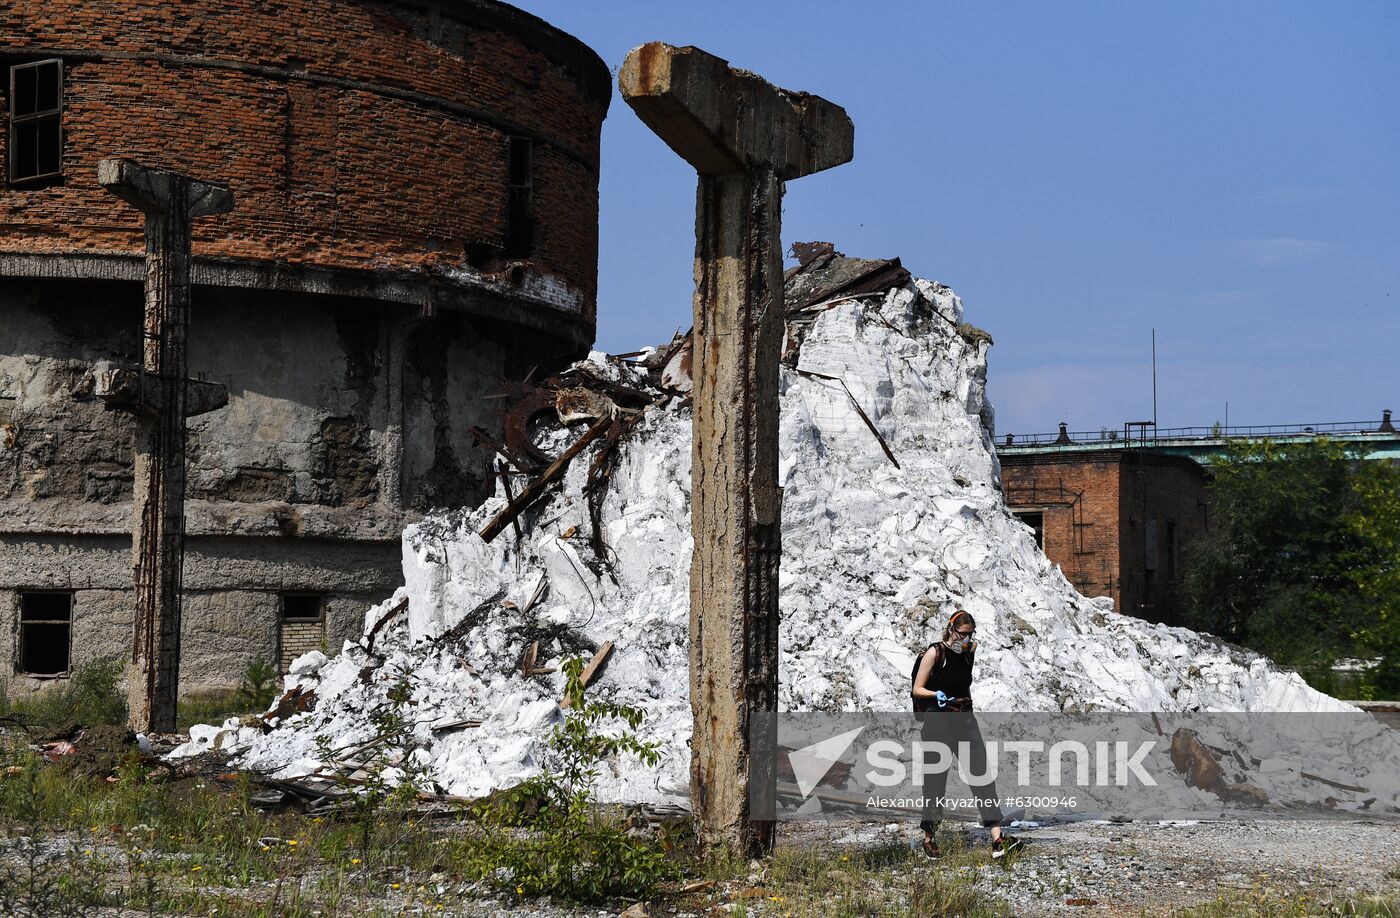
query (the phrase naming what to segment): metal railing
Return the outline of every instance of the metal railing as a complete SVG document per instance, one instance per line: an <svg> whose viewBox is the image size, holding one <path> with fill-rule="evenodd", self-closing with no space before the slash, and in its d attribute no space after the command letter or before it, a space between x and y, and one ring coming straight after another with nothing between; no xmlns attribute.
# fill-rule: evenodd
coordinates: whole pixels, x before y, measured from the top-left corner
<svg viewBox="0 0 1400 918"><path fill-rule="evenodd" d="M1055 433L1009 434L998 436L996 445L1000 448L1030 446L1151 445L1164 443L1239 438L1249 439L1370 434L1398 435L1386 417L1383 421L1334 422L1303 424L1161 428L1153 431L1151 422L1131 422L1120 429L1103 428L1092 431L1068 431L1064 425Z"/></svg>

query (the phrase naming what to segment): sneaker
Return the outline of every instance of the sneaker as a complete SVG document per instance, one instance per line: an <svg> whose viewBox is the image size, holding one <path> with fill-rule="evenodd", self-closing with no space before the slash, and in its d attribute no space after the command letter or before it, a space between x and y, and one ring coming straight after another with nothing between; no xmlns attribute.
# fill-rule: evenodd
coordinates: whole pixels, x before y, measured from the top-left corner
<svg viewBox="0 0 1400 918"><path fill-rule="evenodd" d="M1003 835L992 843L992 857L995 859L1000 858L1009 852L1019 850L1023 845L1022 839L1007 835Z"/></svg>
<svg viewBox="0 0 1400 918"><path fill-rule="evenodd" d="M926 836L922 842L922 849L927 858L936 859L941 856L941 852L935 840Z"/></svg>

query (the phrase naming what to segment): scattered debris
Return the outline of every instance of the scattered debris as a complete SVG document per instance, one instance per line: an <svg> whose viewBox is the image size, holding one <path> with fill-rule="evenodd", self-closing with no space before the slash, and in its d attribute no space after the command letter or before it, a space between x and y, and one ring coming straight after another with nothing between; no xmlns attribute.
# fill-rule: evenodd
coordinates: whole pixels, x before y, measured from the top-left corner
<svg viewBox="0 0 1400 918"><path fill-rule="evenodd" d="M558 480L575 456L613 424L613 419L609 417L596 421L583 436L579 438L501 511L483 527L479 534L484 542L490 542L507 525L537 501L551 484Z"/></svg>

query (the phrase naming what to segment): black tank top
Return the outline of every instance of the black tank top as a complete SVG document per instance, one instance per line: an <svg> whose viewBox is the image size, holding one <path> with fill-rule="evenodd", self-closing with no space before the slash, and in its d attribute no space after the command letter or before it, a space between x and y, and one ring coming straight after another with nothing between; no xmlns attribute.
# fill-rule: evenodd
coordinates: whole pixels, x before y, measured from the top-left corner
<svg viewBox="0 0 1400 918"><path fill-rule="evenodd" d="M941 662L936 662L933 670L925 687L930 691L941 691L953 698L970 698L972 676L973 654L967 652L961 653L953 652L944 643L937 645L937 651L943 658Z"/></svg>

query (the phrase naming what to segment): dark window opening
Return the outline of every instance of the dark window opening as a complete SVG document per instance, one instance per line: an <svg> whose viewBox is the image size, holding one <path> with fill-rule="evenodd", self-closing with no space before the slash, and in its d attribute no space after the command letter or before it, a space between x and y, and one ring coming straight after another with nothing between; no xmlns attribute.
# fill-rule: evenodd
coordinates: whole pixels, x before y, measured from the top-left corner
<svg viewBox="0 0 1400 918"><path fill-rule="evenodd" d="M1179 550L1177 527L1176 523L1169 521L1166 525L1166 576L1169 581L1175 580L1178 574Z"/></svg>
<svg viewBox="0 0 1400 918"><path fill-rule="evenodd" d="M532 253L534 238L534 226L532 200L533 142L526 137L509 137L508 142L508 193L504 256L514 258L528 257Z"/></svg>
<svg viewBox="0 0 1400 918"><path fill-rule="evenodd" d="M1037 544L1043 551L1045 546L1044 537L1044 523L1042 511L1015 511L1014 515L1033 530Z"/></svg>
<svg viewBox="0 0 1400 918"><path fill-rule="evenodd" d="M65 592L37 592L21 592L19 657L18 668L21 673L42 676L54 676L68 673L70 665L72 594Z"/></svg>
<svg viewBox="0 0 1400 918"><path fill-rule="evenodd" d="M323 596L319 594L309 594L285 594L282 598L282 616L284 620L318 621L322 618L323 602Z"/></svg>
<svg viewBox="0 0 1400 918"><path fill-rule="evenodd" d="M50 59L10 67L9 119L10 181L16 182L58 176L61 172L62 136L62 60Z"/></svg>
<svg viewBox="0 0 1400 918"><path fill-rule="evenodd" d="M324 642L325 632L324 620L325 598L324 594L306 593L289 593L282 596L281 620L278 633L280 670L285 673L293 661L304 654L321 649Z"/></svg>

